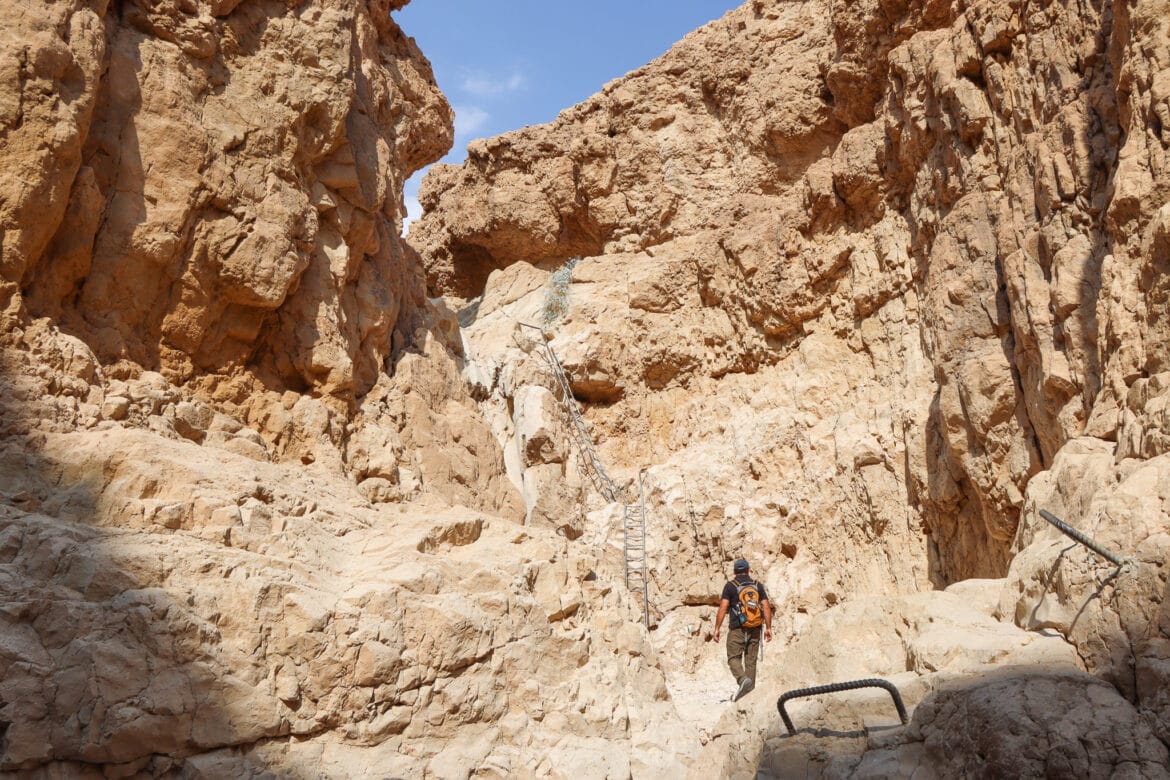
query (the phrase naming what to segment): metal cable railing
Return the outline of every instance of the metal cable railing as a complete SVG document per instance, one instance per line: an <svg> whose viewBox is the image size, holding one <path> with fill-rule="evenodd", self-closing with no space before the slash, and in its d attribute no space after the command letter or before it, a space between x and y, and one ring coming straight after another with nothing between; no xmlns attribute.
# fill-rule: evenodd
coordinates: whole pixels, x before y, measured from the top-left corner
<svg viewBox="0 0 1170 780"><path fill-rule="evenodd" d="M793 699L871 687L881 688L890 693L902 724L906 724L908 720L908 715L901 697L896 687L887 681L874 678L869 678L848 682L836 683L790 691L781 695L777 701L777 708L790 736L794 735L796 730L785 708L785 704Z"/></svg>
<svg viewBox="0 0 1170 780"><path fill-rule="evenodd" d="M577 465L606 501L621 504L623 511L623 553L625 569L625 582L627 589L641 592L644 622L648 630L650 626L648 598L649 573L646 554L646 505L641 470L638 475L638 493L636 501L610 478L597 452L587 425L574 398L567 373L553 349L545 331L537 326L525 323L517 323L540 334L543 358L557 384L562 404L570 419L570 435L580 455Z"/></svg>
<svg viewBox="0 0 1170 780"><path fill-rule="evenodd" d="M586 423L574 398L568 376L550 344L545 331L540 327L525 323L518 323L523 327L531 329L540 334L539 340L543 353L543 359L556 381L563 405L570 419L570 433L581 455L580 466L590 481L606 501L626 503L624 495L607 473L595 448Z"/></svg>
<svg viewBox="0 0 1170 780"><path fill-rule="evenodd" d="M1120 567L1132 562L1132 558L1128 560L1106 549L1092 539L1046 510L1042 509L1038 511L1040 516L1067 536L1082 545Z"/></svg>

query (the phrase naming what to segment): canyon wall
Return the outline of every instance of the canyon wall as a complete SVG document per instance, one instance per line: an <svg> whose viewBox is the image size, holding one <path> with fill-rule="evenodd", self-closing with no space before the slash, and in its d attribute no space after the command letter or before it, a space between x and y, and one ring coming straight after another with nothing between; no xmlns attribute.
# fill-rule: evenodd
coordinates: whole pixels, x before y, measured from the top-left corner
<svg viewBox="0 0 1170 780"><path fill-rule="evenodd" d="M36 427L51 418L62 431L163 412L180 437L373 480L365 492L388 499L428 489L461 493L455 499L503 513L517 501L512 488L497 479L501 464L460 383L442 380L419 396L421 382L392 382L394 364L417 342L415 330L429 318L417 256L401 238L402 185L412 172L442 155L452 142L452 114L421 53L389 16L399 2L292 4L218 1L182 4L134 2L5 5L4 103L0 119L0 223L5 344L11 346L8 393ZM138 408L133 387L146 371L149 384L178 387L166 408ZM20 371L41 362L66 371L73 386L62 391ZM250 445L234 441L242 425L259 433ZM482 486L470 491L449 476L454 470ZM452 442L451 421L463 429L464 447Z"/></svg>
<svg viewBox="0 0 1170 780"><path fill-rule="evenodd" d="M549 270L576 254L596 256L573 272L583 303L563 324L591 354L575 375L581 399L617 405L595 416L616 426L680 387L697 397L723 392L718 380L783 367L771 404L810 405L817 420L831 419L837 398L856 415L888 420L877 458L889 460L899 495L928 535L938 583L1005 573L1027 486L1067 442L1085 434L1113 442L1134 414L1130 390L1159 372L1157 293L1166 197L1163 5L895 3L753 3L691 35L661 59L615 83L550 124L472 143L462 167L435 166L419 194L427 214L410 234L425 258L431 290L465 297L481 293L491 271L522 261ZM630 306L603 323L587 291L608 281ZM668 435L627 441L643 461L681 449ZM882 387L881 399L866 399L867 382ZM820 342L831 352L800 362ZM1142 433L1122 433L1131 452ZM867 376L847 370L856 355Z"/></svg>
<svg viewBox="0 0 1170 780"><path fill-rule="evenodd" d="M506 477L501 450L459 373L457 326L449 313L426 302L422 266L401 235L403 181L450 146L452 116L424 57L390 16L405 2L342 2L0 2L0 636L0 774L30 777L325 776L448 774L466 766L493 767L498 776L586 767L671 773L685 754L636 748L661 729L690 734L666 702L661 664L609 581L550 532L521 530L521 494Z"/></svg>
<svg viewBox="0 0 1170 780"><path fill-rule="evenodd" d="M1015 723L1031 744L1078 744L1087 729L1108 738L1076 767L1103 773L1127 764L1153 777L1170 762L1170 629L1164 561L1170 538L1165 289L1170 240L1170 4L1163 0L1122 3L752 0L547 125L471 143L464 166L435 166L419 194L427 214L401 239L403 181L451 145L451 113L422 54L393 20L398 0L255 0L0 2L0 695L0 771L21 776L731 776L746 772L994 772L1021 748L1005 730L972 745L954 713L996 695L978 717ZM898 679L915 713L910 729L837 758L781 735L772 696L784 688L872 674ZM777 605L777 640L753 700L733 707L721 649L709 642L713 602L731 558L747 555ZM563 361L601 459L621 490L647 500L650 628L624 582L621 509L593 489L542 351L545 337ZM1040 522L1038 509L1052 509L1131 560L1114 572ZM1100 704L1094 719L1058 721L1025 705L1039 696L1057 715ZM1027 757L1037 772L1066 765L1056 749ZM800 713L831 729L833 709ZM1009 663L1015 676L973 679Z"/></svg>
<svg viewBox="0 0 1170 780"><path fill-rule="evenodd" d="M433 167L419 191L425 214L408 236L423 256L430 290L462 305L468 376L491 406L511 409L546 380L524 366L528 324L544 324L610 466L629 487L644 468L650 503L651 608L667 634L696 624L734 556L748 556L778 602L785 637L812 630L812 617L843 601L991 578L1003 585L993 614L1032 631L1058 631L1072 643L1084 668L1112 684L1165 734L1167 514L1163 501L1164 280L1169 203L1170 5L1146 0L1132 3L751 2L682 40L673 50L544 125L470 143L465 164ZM526 435L502 415L496 431L519 448L510 468L526 486L530 518L561 524L588 487L567 499L539 481L549 465L524 450ZM1114 575L1039 519L1042 507L1058 514L1131 560ZM621 566L612 519L585 514L575 529ZM577 256L562 315L547 317L551 273ZM570 455L555 458L565 479L575 472Z"/></svg>

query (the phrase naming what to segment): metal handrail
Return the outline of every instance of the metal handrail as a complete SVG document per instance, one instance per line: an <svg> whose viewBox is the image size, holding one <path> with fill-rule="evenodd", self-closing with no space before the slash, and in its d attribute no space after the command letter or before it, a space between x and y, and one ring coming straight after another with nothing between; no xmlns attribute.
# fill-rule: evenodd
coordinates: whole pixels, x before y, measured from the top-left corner
<svg viewBox="0 0 1170 780"><path fill-rule="evenodd" d="M626 502L623 492L608 475L594 447L591 436L571 390L571 386L566 372L549 343L546 331L538 326L526 323L518 322L521 327L532 329L539 333L545 361L550 369L562 395L562 402L569 414L571 424L571 432L581 454L580 466L599 493L609 502Z"/></svg>
<svg viewBox="0 0 1170 780"><path fill-rule="evenodd" d="M869 678L848 682L836 683L790 691L780 696L777 701L777 708L790 736L797 732L785 709L786 702L793 699L871 687L877 687L886 690L892 697L902 724L906 724L908 720L908 715L899 692L893 684L885 680L873 678Z"/></svg>
<svg viewBox="0 0 1170 780"><path fill-rule="evenodd" d="M1067 536L1120 567L1126 565L1127 561L1116 554L1106 549L1077 529L1073 527L1046 510L1042 509L1038 511L1040 516Z"/></svg>

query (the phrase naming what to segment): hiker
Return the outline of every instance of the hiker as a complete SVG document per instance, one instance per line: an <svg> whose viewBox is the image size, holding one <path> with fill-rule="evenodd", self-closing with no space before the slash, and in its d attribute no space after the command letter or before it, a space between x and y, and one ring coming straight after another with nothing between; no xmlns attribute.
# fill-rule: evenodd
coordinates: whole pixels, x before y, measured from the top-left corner
<svg viewBox="0 0 1170 780"><path fill-rule="evenodd" d="M715 622L714 639L718 643L723 619L730 609L731 615L726 645L728 664L738 686L732 701L737 700L754 688L761 629L767 642L772 640L772 612L764 586L751 578L749 562L742 558L735 561L733 567L734 578L725 584Z"/></svg>

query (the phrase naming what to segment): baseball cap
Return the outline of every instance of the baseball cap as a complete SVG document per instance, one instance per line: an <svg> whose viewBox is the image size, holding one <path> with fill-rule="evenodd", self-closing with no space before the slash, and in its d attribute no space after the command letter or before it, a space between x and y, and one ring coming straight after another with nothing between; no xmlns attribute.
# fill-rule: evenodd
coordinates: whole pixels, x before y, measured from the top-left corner
<svg viewBox="0 0 1170 780"><path fill-rule="evenodd" d="M734 573L740 573L747 572L750 568L747 560L740 558L735 561L733 568Z"/></svg>

